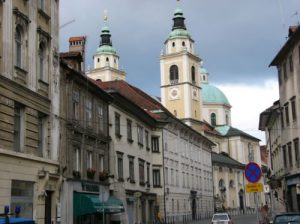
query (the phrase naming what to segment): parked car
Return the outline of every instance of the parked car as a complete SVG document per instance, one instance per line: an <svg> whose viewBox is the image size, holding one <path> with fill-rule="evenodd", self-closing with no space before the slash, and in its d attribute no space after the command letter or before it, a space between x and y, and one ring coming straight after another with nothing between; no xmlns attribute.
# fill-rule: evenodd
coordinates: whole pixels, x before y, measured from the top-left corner
<svg viewBox="0 0 300 224"><path fill-rule="evenodd" d="M10 221L7 223L12 224L35 224L35 223L32 219L16 218L9 218L8 220ZM5 218L0 218L0 224L6 224L7 222L6 223Z"/></svg>
<svg viewBox="0 0 300 224"><path fill-rule="evenodd" d="M233 224L233 222L229 214L227 213L215 213L212 218L212 224Z"/></svg>
<svg viewBox="0 0 300 224"><path fill-rule="evenodd" d="M277 224L300 224L300 213L280 213L282 214L277 214L270 223Z"/></svg>

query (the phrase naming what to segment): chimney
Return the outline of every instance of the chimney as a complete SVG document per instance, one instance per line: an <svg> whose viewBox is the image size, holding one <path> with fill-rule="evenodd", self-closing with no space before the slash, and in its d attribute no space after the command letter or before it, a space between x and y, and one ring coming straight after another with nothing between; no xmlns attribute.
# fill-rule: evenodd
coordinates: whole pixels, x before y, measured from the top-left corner
<svg viewBox="0 0 300 224"><path fill-rule="evenodd" d="M69 40L69 52L78 52L80 53L82 57L81 68L82 71L85 71L85 50L86 36L78 36L74 37L70 37Z"/></svg>

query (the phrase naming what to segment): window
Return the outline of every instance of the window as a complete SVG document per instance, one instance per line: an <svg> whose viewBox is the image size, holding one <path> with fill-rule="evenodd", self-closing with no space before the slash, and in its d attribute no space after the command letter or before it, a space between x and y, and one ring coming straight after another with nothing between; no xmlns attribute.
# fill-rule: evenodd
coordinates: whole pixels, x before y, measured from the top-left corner
<svg viewBox="0 0 300 224"><path fill-rule="evenodd" d="M145 134L146 148L149 150L150 149L149 144L149 133L146 129Z"/></svg>
<svg viewBox="0 0 300 224"><path fill-rule="evenodd" d="M196 81L195 72L195 68L193 65L191 68L191 75L192 83L195 83Z"/></svg>
<svg viewBox="0 0 300 224"><path fill-rule="evenodd" d="M138 144L142 146L143 144L143 127L139 125L137 125L137 132L138 140Z"/></svg>
<svg viewBox="0 0 300 224"><path fill-rule="evenodd" d="M88 127L91 127L92 125L92 103L91 99L87 98L86 100L85 115L86 123Z"/></svg>
<svg viewBox="0 0 300 224"><path fill-rule="evenodd" d="M149 188L150 184L150 163L147 163L147 172L146 170L147 174L147 185Z"/></svg>
<svg viewBox="0 0 300 224"><path fill-rule="evenodd" d="M46 50L45 45L42 41L39 45L38 56L38 67L39 79L44 81L48 81L46 77L46 68L45 64L46 60Z"/></svg>
<svg viewBox="0 0 300 224"><path fill-rule="evenodd" d="M229 115L227 114L225 115L226 125L229 125Z"/></svg>
<svg viewBox="0 0 300 224"><path fill-rule="evenodd" d="M287 73L286 66L286 62L284 62L283 67L284 80L288 79L287 78Z"/></svg>
<svg viewBox="0 0 300 224"><path fill-rule="evenodd" d="M168 175L169 177L168 171L168 167L165 167L165 174L164 172L165 180L165 185L166 185L170 184L168 182Z"/></svg>
<svg viewBox="0 0 300 224"><path fill-rule="evenodd" d="M283 163L285 168L287 168L287 164L286 151L286 147L285 144L282 148L283 158Z"/></svg>
<svg viewBox="0 0 300 224"><path fill-rule="evenodd" d="M92 153L91 151L87 151L87 159L86 157L87 161L86 159L87 170L89 168L93 168L93 160L92 162L93 158Z"/></svg>
<svg viewBox="0 0 300 224"><path fill-rule="evenodd" d="M294 144L295 159L297 167L299 167L300 163L298 162L300 162L299 153L299 139L298 138L293 140Z"/></svg>
<svg viewBox="0 0 300 224"><path fill-rule="evenodd" d="M120 128L120 115L121 114L115 113L115 134L117 137L121 137Z"/></svg>
<svg viewBox="0 0 300 224"><path fill-rule="evenodd" d="M172 47L175 47L175 42L172 42Z"/></svg>
<svg viewBox="0 0 300 224"><path fill-rule="evenodd" d="M129 160L129 178L130 182L134 182L134 178L135 180L134 175L134 157L129 156L128 158Z"/></svg>
<svg viewBox="0 0 300 224"><path fill-rule="evenodd" d="M291 54L289 57L289 65L290 73L294 72L293 71L293 58Z"/></svg>
<svg viewBox="0 0 300 224"><path fill-rule="evenodd" d="M144 162L145 164L144 160L139 159L139 183L142 185L146 184L145 183L145 177Z"/></svg>
<svg viewBox="0 0 300 224"><path fill-rule="evenodd" d="M79 91L75 90L73 91L72 100L72 107L73 119L75 120L79 120L79 104L80 96Z"/></svg>
<svg viewBox="0 0 300 224"><path fill-rule="evenodd" d="M119 181L123 181L124 180L123 171L123 154L121 153L117 153L117 163L118 175L118 179Z"/></svg>
<svg viewBox="0 0 300 224"><path fill-rule="evenodd" d="M179 186L179 174L177 173L179 173L177 169L176 172L176 186Z"/></svg>
<svg viewBox="0 0 300 224"><path fill-rule="evenodd" d="M38 116L38 156L42 157L43 155L44 147L45 143L44 145L44 140L45 132L44 134L45 128L44 130L45 120L45 115L41 113L39 113Z"/></svg>
<svg viewBox="0 0 300 224"><path fill-rule="evenodd" d="M292 153L292 147L291 143L286 144L288 145L288 150L289 162L289 166L292 167L293 165L293 163L292 158L293 160Z"/></svg>
<svg viewBox="0 0 300 224"><path fill-rule="evenodd" d="M21 68L22 66L22 55L23 51L22 53L23 43L23 34L21 26L17 26L16 28L15 35L15 48L16 54L15 58L16 62L15 60L15 65Z"/></svg>
<svg viewBox="0 0 300 224"><path fill-rule="evenodd" d="M288 105L289 107L288 102L285 106L285 112L286 124L288 127L289 123L289 109Z"/></svg>
<svg viewBox="0 0 300 224"><path fill-rule="evenodd" d="M81 156L80 149L77 147L74 148L73 157L73 170L79 172L80 172L81 168Z"/></svg>
<svg viewBox="0 0 300 224"><path fill-rule="evenodd" d="M211 113L211 125L216 126L216 114L215 113Z"/></svg>
<svg viewBox="0 0 300 224"><path fill-rule="evenodd" d="M161 187L160 178L160 170L158 169L154 169L153 172L153 187Z"/></svg>
<svg viewBox="0 0 300 224"><path fill-rule="evenodd" d="M100 103L97 107L97 124L98 130L99 132L103 132L104 130L104 126L103 111L103 107Z"/></svg>
<svg viewBox="0 0 300 224"><path fill-rule="evenodd" d="M14 211L16 206L20 206L22 208L21 215L22 218L27 218L32 219L33 217L33 196L34 184L35 183L31 182L16 180L12 180L11 185L11 211Z"/></svg>
<svg viewBox="0 0 300 224"><path fill-rule="evenodd" d="M100 62L100 58L97 58L97 62L99 63Z"/></svg>
<svg viewBox="0 0 300 224"><path fill-rule="evenodd" d="M106 58L106 62L109 62L109 58L107 56Z"/></svg>
<svg viewBox="0 0 300 224"><path fill-rule="evenodd" d="M21 152L23 145L24 124L23 125L24 119L24 106L20 104L16 103L15 102L14 115L14 150L17 152Z"/></svg>
<svg viewBox="0 0 300 224"><path fill-rule="evenodd" d="M102 171L104 170L104 156L103 155L99 155L99 170Z"/></svg>
<svg viewBox="0 0 300 224"><path fill-rule="evenodd" d="M170 185L173 186L174 186L175 182L174 175L174 171L171 167L170 173L171 173Z"/></svg>
<svg viewBox="0 0 300 224"><path fill-rule="evenodd" d="M292 116L293 121L296 121L297 117L296 110L296 105L295 98L292 98L291 102Z"/></svg>
<svg viewBox="0 0 300 224"><path fill-rule="evenodd" d="M45 0L39 0L38 4L39 8L40 9L44 11L45 11Z"/></svg>
<svg viewBox="0 0 300 224"><path fill-rule="evenodd" d="M128 141L133 142L132 139L132 121L128 119L127 120L127 137Z"/></svg>
<svg viewBox="0 0 300 224"><path fill-rule="evenodd" d="M282 81L281 74L282 76L281 72L281 68L278 68L278 77L279 85L281 85Z"/></svg>
<svg viewBox="0 0 300 224"><path fill-rule="evenodd" d="M159 137L155 136L154 136L152 137L151 138L151 144L152 152L159 152Z"/></svg>
<svg viewBox="0 0 300 224"><path fill-rule="evenodd" d="M178 82L178 67L176 65L172 65L170 68L170 81L171 85L177 84Z"/></svg>
<svg viewBox="0 0 300 224"><path fill-rule="evenodd" d="M184 48L185 46L185 42L183 40L182 45Z"/></svg>

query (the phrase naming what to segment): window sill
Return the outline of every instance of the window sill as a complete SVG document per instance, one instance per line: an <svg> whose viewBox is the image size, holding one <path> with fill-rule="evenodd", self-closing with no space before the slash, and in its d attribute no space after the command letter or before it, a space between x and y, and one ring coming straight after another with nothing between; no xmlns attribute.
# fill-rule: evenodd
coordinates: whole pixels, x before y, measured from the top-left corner
<svg viewBox="0 0 300 224"><path fill-rule="evenodd" d="M152 149L152 153L160 153L160 151L153 151Z"/></svg>
<svg viewBox="0 0 300 224"><path fill-rule="evenodd" d="M135 141L132 139L128 139L126 140L130 143L133 143Z"/></svg>
<svg viewBox="0 0 300 224"><path fill-rule="evenodd" d="M117 133L115 133L115 136L119 139L123 138L122 137L122 135Z"/></svg>
<svg viewBox="0 0 300 224"><path fill-rule="evenodd" d="M139 142L138 142L138 145L141 147L145 146L141 143Z"/></svg>
<svg viewBox="0 0 300 224"><path fill-rule="evenodd" d="M160 185L154 185L153 188L162 188L162 186Z"/></svg>
<svg viewBox="0 0 300 224"><path fill-rule="evenodd" d="M137 183L134 181L136 180L131 179L129 182L133 184Z"/></svg>
<svg viewBox="0 0 300 224"><path fill-rule="evenodd" d="M118 178L118 181L123 182L124 182L124 178Z"/></svg>
<svg viewBox="0 0 300 224"><path fill-rule="evenodd" d="M16 65L14 67L17 71L18 72L19 72L25 75L28 73L27 71Z"/></svg>
<svg viewBox="0 0 300 224"><path fill-rule="evenodd" d="M145 186L146 185L145 182L141 182L139 183L141 186Z"/></svg>

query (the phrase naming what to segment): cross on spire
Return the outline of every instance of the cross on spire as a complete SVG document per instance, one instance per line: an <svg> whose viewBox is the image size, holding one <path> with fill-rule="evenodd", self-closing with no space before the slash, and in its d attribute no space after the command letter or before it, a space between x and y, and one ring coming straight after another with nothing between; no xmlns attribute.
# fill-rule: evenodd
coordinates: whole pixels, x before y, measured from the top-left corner
<svg viewBox="0 0 300 224"><path fill-rule="evenodd" d="M108 16L107 13L108 13L106 9L105 8L104 13L103 19L106 24L108 20Z"/></svg>

